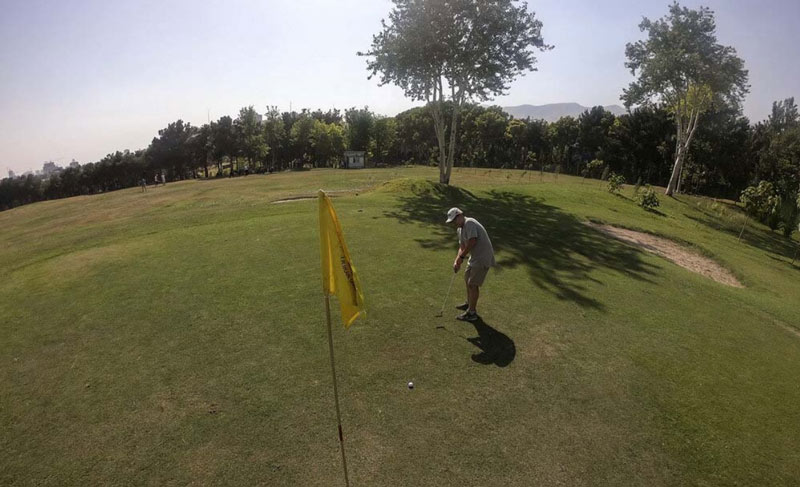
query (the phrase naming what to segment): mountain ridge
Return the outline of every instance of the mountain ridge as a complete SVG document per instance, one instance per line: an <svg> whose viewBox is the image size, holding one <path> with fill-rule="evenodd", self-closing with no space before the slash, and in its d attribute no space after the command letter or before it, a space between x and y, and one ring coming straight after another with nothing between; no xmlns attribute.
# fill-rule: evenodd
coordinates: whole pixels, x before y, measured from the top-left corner
<svg viewBox="0 0 800 487"><path fill-rule="evenodd" d="M556 103L540 105L536 105L526 104L514 106L502 107L505 112L519 119L524 118L539 119L543 119L549 122L553 122L564 116L571 116L576 117L585 111L591 109L591 107L586 107L574 102ZM627 112L621 105L611 104L602 107L617 116Z"/></svg>

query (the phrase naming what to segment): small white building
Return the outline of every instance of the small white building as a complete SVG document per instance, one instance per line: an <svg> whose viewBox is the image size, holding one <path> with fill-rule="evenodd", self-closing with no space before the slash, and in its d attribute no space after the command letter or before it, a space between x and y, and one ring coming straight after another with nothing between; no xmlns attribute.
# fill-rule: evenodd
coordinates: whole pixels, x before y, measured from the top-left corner
<svg viewBox="0 0 800 487"><path fill-rule="evenodd" d="M343 167L347 169L361 168L365 168L366 155L366 151L345 151L344 154Z"/></svg>

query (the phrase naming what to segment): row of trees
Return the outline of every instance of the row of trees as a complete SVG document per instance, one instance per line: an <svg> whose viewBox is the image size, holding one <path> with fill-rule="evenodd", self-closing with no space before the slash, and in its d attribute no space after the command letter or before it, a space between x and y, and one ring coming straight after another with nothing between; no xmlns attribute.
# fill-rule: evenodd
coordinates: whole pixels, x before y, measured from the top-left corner
<svg viewBox="0 0 800 487"><path fill-rule="evenodd" d="M81 165L74 162L64 169L48 161L44 171L0 180L0 210L41 200L104 192L138 185L143 178L150 183L156 174L165 174L169 180L239 174L245 171L259 172L311 165L317 167L337 165L345 148L388 154L388 147L395 143L393 120L377 116L367 108L351 108L342 112L337 109L294 112L281 112L275 107L268 107L263 116L251 106L241 108L237 117L223 116L219 120L197 127L178 119L161 130L146 149L134 151L117 151L96 162Z"/></svg>
<svg viewBox="0 0 800 487"><path fill-rule="evenodd" d="M440 155L431 106L410 109L393 117L382 117L365 108L345 110L282 112L271 106L262 117L251 107L242 108L237 119L226 116L198 128L179 120L161 130L146 150L113 152L97 162L48 171L48 175L11 178L0 181L0 207L6 208L39 200L102 192L133 186L143 177L150 181L155 173L166 173L171 180L193 177L220 176L243 170L285 169L306 163L318 167L335 166L345 148L368 151L368 157L377 164L438 164ZM576 175L600 176L588 163L596 160L629 180L665 186L671 177L676 145L674 115L661 106L641 107L618 117L598 106L577 117L564 117L552 123L543 120L515 119L496 106L467 105L460 108L461 125L455 158L457 166L537 169ZM770 119L753 125L734 108L711 109L703 114L686 157L681 180L683 191L736 199L747 186L766 179L788 197L797 190L800 165L800 133L798 111L793 98L774 103ZM445 103L443 113L446 122L452 115L452 107Z"/></svg>

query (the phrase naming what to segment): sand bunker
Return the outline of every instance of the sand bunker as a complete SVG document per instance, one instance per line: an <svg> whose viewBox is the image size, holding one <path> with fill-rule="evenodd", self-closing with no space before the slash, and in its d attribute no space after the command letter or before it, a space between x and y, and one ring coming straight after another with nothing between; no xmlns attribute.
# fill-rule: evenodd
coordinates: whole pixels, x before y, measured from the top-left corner
<svg viewBox="0 0 800 487"><path fill-rule="evenodd" d="M645 233L590 222L586 222L587 225L615 238L635 245L647 251L663 257L680 266L726 285L740 288L744 287L732 273L714 261L673 241Z"/></svg>

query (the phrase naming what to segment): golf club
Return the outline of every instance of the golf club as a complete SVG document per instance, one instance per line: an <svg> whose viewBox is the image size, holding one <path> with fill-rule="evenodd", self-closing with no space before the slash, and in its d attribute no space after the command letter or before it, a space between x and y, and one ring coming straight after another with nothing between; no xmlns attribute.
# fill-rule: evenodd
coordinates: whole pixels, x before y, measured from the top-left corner
<svg viewBox="0 0 800 487"><path fill-rule="evenodd" d="M434 316L439 317L443 316L444 309L449 298L449 297L456 274L455 272L454 272L449 285L448 290L446 294L445 299L442 306L441 311Z"/></svg>

